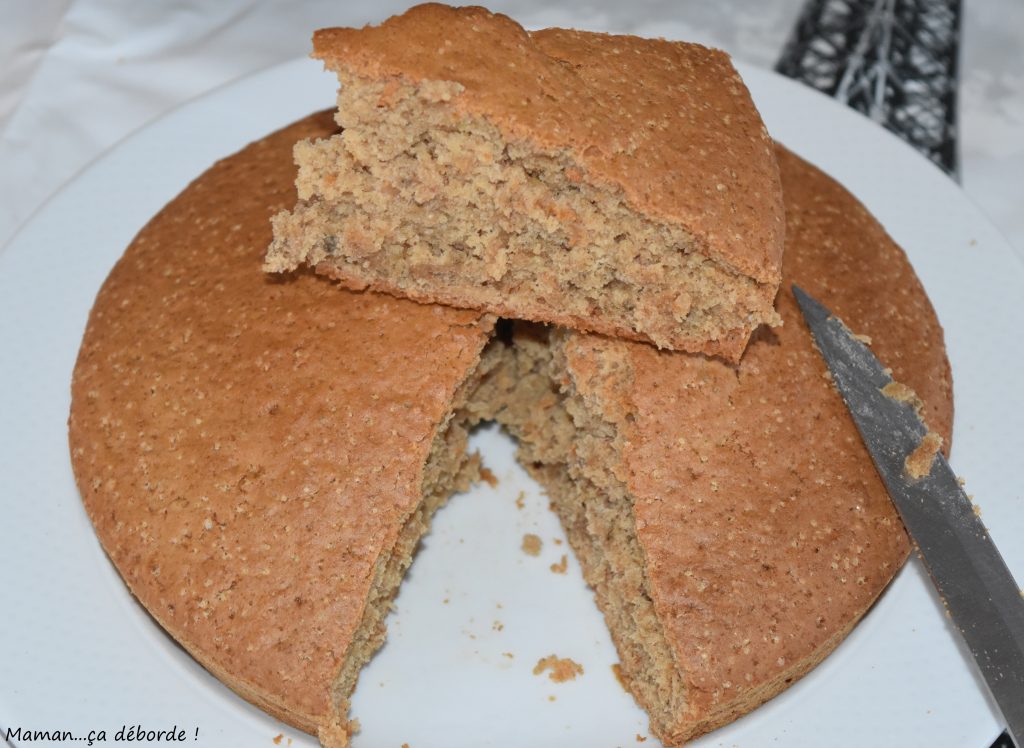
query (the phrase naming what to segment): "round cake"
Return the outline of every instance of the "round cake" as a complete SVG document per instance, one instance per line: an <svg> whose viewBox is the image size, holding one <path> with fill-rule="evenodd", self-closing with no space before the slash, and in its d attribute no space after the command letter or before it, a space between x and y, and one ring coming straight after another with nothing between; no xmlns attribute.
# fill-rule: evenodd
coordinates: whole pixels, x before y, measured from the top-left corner
<svg viewBox="0 0 1024 748"><path fill-rule="evenodd" d="M903 253L860 204L833 180L781 148L777 152L786 200L785 284L776 304L785 326L757 334L739 364L599 336L527 326L494 336L494 319L477 313L345 290L307 273L274 278L261 272L273 214L295 202L292 144L335 132L330 113L311 116L216 164L155 217L135 239L100 291L86 331L72 385L70 444L76 480L100 541L135 596L196 659L243 697L333 746L348 741L348 701L362 666L384 639L383 616L434 510L478 475L477 462L466 454L466 433L477 421L495 418L520 439L522 463L547 487L619 650L624 682L650 714L653 731L671 745L736 718L778 692L825 656L863 615L906 558L910 544L794 304L788 285L796 281L872 341L878 356L926 401L929 425L948 440L952 416L950 377L939 322Z"/></svg>

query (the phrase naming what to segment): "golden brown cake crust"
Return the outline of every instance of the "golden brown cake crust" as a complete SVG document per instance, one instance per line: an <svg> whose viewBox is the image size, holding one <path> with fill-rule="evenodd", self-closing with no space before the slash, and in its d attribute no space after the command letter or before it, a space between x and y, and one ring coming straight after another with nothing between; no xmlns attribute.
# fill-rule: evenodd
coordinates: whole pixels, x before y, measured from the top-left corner
<svg viewBox="0 0 1024 748"><path fill-rule="evenodd" d="M452 394L476 361L491 329L478 313L422 305L389 297L340 291L327 281L306 274L284 280L266 277L260 266L270 235L269 216L296 201L291 149L299 138L328 136L336 129L329 113L319 113L273 134L213 166L157 215L137 236L100 291L91 314L73 378L69 437L75 475L87 510L105 550L140 601L196 658L244 697L294 725L313 733L328 714L329 687L363 612L375 561L392 546L402 523L421 498L422 469L440 421L448 411Z"/></svg>
<svg viewBox="0 0 1024 748"><path fill-rule="evenodd" d="M512 19L479 7L458 8L425 3L374 27L321 29L314 34L314 55L335 71L346 69L362 76L454 81L465 87L454 103L493 122L508 137L532 142L541 148L569 149L592 180L618 186L635 208L657 219L686 226L704 246L706 254L765 284L778 284L783 247L784 213L772 144L746 88L725 53L695 44L559 29L528 32Z"/></svg>
<svg viewBox="0 0 1024 748"><path fill-rule="evenodd" d="M840 315L853 331L871 336L874 352L923 397L931 427L949 440L952 418L951 379L940 326L923 289L903 253L871 215L835 181L781 147L778 154L787 204L787 243L784 280L777 307L785 322L782 328L755 336L739 366L622 341L614 343L632 364L633 382L617 395L635 420L626 435L627 447L620 469L634 496L638 538L646 554L651 595L686 679L688 712L665 742L676 743L732 720L776 694L827 654L870 606L908 555L908 538L800 316L788 284L797 283ZM576 387L587 386L599 357L608 357L608 340L576 335L566 351Z"/></svg>

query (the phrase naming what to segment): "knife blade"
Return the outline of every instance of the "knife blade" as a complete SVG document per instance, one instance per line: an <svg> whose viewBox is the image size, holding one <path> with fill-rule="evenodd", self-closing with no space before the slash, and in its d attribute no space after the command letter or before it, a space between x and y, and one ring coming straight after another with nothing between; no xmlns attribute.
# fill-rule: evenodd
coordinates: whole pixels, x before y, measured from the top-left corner
<svg viewBox="0 0 1024 748"><path fill-rule="evenodd" d="M857 339L840 319L795 284L791 287L805 320L893 502L924 563L954 625L968 646L1017 746L1024 746L1024 601L1022 593L941 451L935 455L928 473L916 479L907 472L907 459L919 446L928 431L913 405L882 392L894 379L862 341Z"/></svg>

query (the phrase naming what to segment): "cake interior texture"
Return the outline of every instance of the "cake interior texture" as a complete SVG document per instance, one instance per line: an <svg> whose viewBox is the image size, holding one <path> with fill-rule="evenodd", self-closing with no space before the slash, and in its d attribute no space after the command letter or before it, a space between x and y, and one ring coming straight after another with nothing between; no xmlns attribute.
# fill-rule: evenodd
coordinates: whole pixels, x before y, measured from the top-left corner
<svg viewBox="0 0 1024 748"><path fill-rule="evenodd" d="M618 187L589 179L569 151L506 138L491 121L453 106L463 86L453 81L406 82L344 76L337 117L344 131L332 137L297 144L299 204L274 218L274 237L265 268L282 272L306 263L352 287L381 290L422 300L490 310L513 318L554 322L574 328L644 340L665 348L693 350L737 359L752 330L763 323L778 324L773 302L776 283L756 279L715 258L680 224L660 221L631 207Z"/></svg>
<svg viewBox="0 0 1024 748"><path fill-rule="evenodd" d="M631 504L625 484L609 469L622 445L618 423L629 416L597 398L586 399L578 394L564 364L563 344L571 332L533 323L505 323L483 351L478 365L458 390L450 417L439 428L424 472L423 501L408 519L392 553L380 562L364 617L332 690L339 730L347 732L345 714L361 668L386 639L384 620L420 539L429 528L431 517L453 492L464 490L479 476L479 457L466 451L469 430L484 421L497 421L519 441L519 460L547 491L619 651L621 678L649 715L654 733L669 736L685 707L684 684L671 649L667 643L647 587L643 554L637 539ZM614 384L630 377L628 364L609 352L594 375Z"/></svg>

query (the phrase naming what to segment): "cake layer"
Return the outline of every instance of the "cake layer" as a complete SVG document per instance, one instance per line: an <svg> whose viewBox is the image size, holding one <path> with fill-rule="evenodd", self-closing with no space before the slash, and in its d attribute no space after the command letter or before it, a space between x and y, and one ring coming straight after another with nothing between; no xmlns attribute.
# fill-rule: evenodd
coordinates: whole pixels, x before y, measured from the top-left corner
<svg viewBox="0 0 1024 748"><path fill-rule="evenodd" d="M267 269L285 272L306 263L356 289L371 288L423 301L487 310L503 316L547 322L738 360L753 329L779 321L773 309L783 245L783 207L772 146L745 86L724 53L692 44L556 29L527 32L509 18L480 9L425 4L372 28L321 30L314 36L314 54L340 77L338 120L345 131L329 139L298 145L300 203L275 218L275 238L267 255Z"/></svg>

